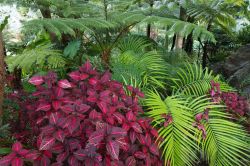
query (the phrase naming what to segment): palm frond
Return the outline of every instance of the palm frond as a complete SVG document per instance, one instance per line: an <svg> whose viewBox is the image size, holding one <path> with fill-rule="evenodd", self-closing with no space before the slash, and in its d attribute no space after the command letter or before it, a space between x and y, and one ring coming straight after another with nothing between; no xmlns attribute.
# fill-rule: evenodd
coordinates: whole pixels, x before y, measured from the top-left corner
<svg viewBox="0 0 250 166"><path fill-rule="evenodd" d="M234 89L229 86L229 85L221 81L219 76L214 76L212 71L211 70L210 72L208 68L203 69L201 65L187 63L186 62L185 67L180 67L176 69L177 71L175 76L174 74L171 80L173 85L172 86L174 93L180 94L200 96L207 94L211 88L211 81L213 80L220 83L222 92L223 91L229 91Z"/></svg>
<svg viewBox="0 0 250 166"><path fill-rule="evenodd" d="M187 100L178 96L172 96L168 97L163 101L160 96L157 92L150 91L147 95L147 97L145 101L145 105L150 108L150 111L145 114L153 118L153 125L157 128L159 128L158 133L159 131L159 138L162 138L164 140L158 145L162 150L162 156L165 160L165 165L178 166L182 166L186 165L191 166L193 165L194 161L198 159L196 152L198 148L194 137L195 129L192 125L193 121L193 117L190 108L187 107ZM162 115L169 114L173 117L173 122L166 127L162 126L166 119Z"/></svg>
<svg viewBox="0 0 250 166"><path fill-rule="evenodd" d="M220 109L211 109L209 112L209 120L205 127L207 134L206 138L202 143L202 149L204 153L204 158L208 161L210 166L245 166L249 165L250 157L250 148L249 137L241 125L230 121L230 116L224 111Z"/></svg>
<svg viewBox="0 0 250 166"><path fill-rule="evenodd" d="M136 53L133 51L127 51L118 56L113 56L111 65L112 63L113 78L120 81L128 83L136 83L137 87L140 85L139 87L141 88L158 87L164 88L164 80L166 76L166 67L163 60L160 55L158 55L156 51L152 51L145 53Z"/></svg>

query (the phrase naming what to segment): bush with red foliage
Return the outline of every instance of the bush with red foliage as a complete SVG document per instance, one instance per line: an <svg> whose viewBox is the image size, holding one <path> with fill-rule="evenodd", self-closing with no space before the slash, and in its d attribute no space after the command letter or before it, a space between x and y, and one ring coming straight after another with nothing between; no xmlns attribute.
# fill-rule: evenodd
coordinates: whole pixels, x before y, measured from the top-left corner
<svg viewBox="0 0 250 166"><path fill-rule="evenodd" d="M144 96L139 90L129 86L125 91L122 84L111 79L111 74L108 72L101 74L94 70L89 62L86 62L79 70L69 73L70 79L65 79L57 81L57 77L55 73L50 73L46 76L34 76L28 81L35 86L37 90L29 97L20 103L26 103L21 106L19 123L25 125L15 135L18 140L28 147L33 147L32 150L22 150L22 145L18 142L13 145L13 152L0 160L0 165L10 165L19 166L23 165L23 160L31 161L35 165L41 165L45 166L50 165L54 166L67 165L75 166L79 165L94 166L102 165L111 166L137 166L162 165L159 152L155 140L157 136L157 131L150 126L150 120L146 118L140 118L139 114L144 112L138 102L138 98ZM132 95L127 95L127 91Z"/></svg>
<svg viewBox="0 0 250 166"><path fill-rule="evenodd" d="M249 107L250 109L248 101L243 97L238 95L238 93L234 92L222 92L220 89L220 84L213 81L211 82L212 88L210 91L210 94L214 102L222 102L227 106L226 111L232 113L235 117L242 116L248 116L249 112L250 112Z"/></svg>

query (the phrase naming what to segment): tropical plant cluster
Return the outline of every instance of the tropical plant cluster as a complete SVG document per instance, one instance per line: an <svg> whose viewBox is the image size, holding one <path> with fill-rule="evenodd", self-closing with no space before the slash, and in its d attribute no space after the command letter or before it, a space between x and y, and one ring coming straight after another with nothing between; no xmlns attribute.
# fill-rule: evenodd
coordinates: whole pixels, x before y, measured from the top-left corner
<svg viewBox="0 0 250 166"><path fill-rule="evenodd" d="M89 62L86 62L79 70L69 73L70 80L65 79L57 81L57 77L55 73L50 73L46 76L34 76L28 81L35 86L37 90L32 94L32 102L24 108L20 110L20 114L25 114L19 117L22 122L26 124L22 130L16 134L17 138L25 143L29 142L31 150L22 149L21 142L16 142L12 148L12 153L0 160L0 165L23 165L23 159L32 161L36 165L71 165L73 166L80 165L149 165L153 163L161 166L160 154L154 139L158 136L157 131L150 126L150 119L137 117L142 110L138 103L138 96L143 97L143 94L130 86L127 89L131 96L127 95L122 84L111 79L111 74L108 72L101 74L94 70Z"/></svg>
<svg viewBox="0 0 250 166"><path fill-rule="evenodd" d="M241 46L248 44L249 25L247 21L242 25L237 25L239 21L249 20L249 2L241 0L96 0L0 0L1 5L13 5L27 16L32 12L36 15L35 19L21 20L20 42L13 42L8 33L11 17L6 16L0 26L0 166L21 166L25 165L44 166L139 166L246 166L250 165L250 111L249 98L242 96L240 87L249 85L249 78L244 78L238 90L232 86L227 77L219 73L215 63L221 63Z"/></svg>

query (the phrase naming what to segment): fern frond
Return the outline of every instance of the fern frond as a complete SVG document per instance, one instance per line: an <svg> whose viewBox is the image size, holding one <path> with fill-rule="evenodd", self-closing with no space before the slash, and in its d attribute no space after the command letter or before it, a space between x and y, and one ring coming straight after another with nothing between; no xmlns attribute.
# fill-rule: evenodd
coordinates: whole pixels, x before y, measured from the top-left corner
<svg viewBox="0 0 250 166"><path fill-rule="evenodd" d="M114 26L112 23L106 21L101 19L87 18L71 19L73 18L56 18L52 19L39 19L28 21L28 22L24 24L24 31L33 32L35 31L33 30L39 30L43 29L47 31L55 34L60 38L63 33L75 36L75 30L93 32L93 29L106 28L110 28Z"/></svg>
<svg viewBox="0 0 250 166"><path fill-rule="evenodd" d="M34 48L30 49L28 48L26 49L20 54L15 55L7 57L6 60L9 70L13 72L14 68L21 68L25 70L29 70L34 67L45 67L49 69L53 68L64 67L64 66L66 63L65 57L64 59L62 56L62 55L61 51L53 49L53 45L49 44L41 44L43 45L39 45Z"/></svg>

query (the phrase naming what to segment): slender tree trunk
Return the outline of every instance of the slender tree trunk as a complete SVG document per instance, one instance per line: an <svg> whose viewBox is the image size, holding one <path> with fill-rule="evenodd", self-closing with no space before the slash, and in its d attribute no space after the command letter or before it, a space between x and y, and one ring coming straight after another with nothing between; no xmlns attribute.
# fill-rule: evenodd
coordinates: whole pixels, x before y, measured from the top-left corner
<svg viewBox="0 0 250 166"><path fill-rule="evenodd" d="M203 52L202 63L203 68L205 68L207 66L208 52L208 42L206 41L203 48ZM212 24L212 20L210 20L207 27L207 31L210 31L211 29Z"/></svg>
<svg viewBox="0 0 250 166"><path fill-rule="evenodd" d="M151 31L151 24L148 24L147 27L147 37L150 38L151 36L150 37Z"/></svg>
<svg viewBox="0 0 250 166"><path fill-rule="evenodd" d="M181 34L177 34L176 38L175 47L177 49L182 49L183 47L183 36ZM181 5L180 7L180 17L179 15L180 20L185 21L186 19L186 11Z"/></svg>
<svg viewBox="0 0 250 166"><path fill-rule="evenodd" d="M188 35L185 43L185 47L184 50L189 54L191 54L193 49L193 37L192 33Z"/></svg>
<svg viewBox="0 0 250 166"><path fill-rule="evenodd" d="M151 24L148 24L147 27L147 37L150 38L151 36L150 37L151 33ZM150 3L151 15L152 13L153 6L154 4L154 0L151 0Z"/></svg>
<svg viewBox="0 0 250 166"><path fill-rule="evenodd" d="M3 114L3 108L4 94L5 78L5 70L4 55L5 57L4 53L5 55L4 50L4 46L2 33L0 30L0 124L1 122L1 118Z"/></svg>
<svg viewBox="0 0 250 166"><path fill-rule="evenodd" d="M110 49L106 49L105 51L104 49L101 55L102 62L104 66L108 69L109 68L109 64L111 51Z"/></svg>
<svg viewBox="0 0 250 166"><path fill-rule="evenodd" d="M176 38L176 33L173 37L172 42L171 50L172 52L175 46Z"/></svg>

